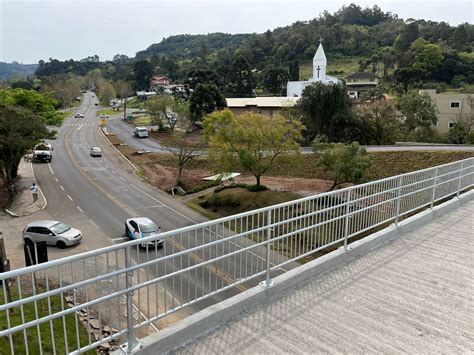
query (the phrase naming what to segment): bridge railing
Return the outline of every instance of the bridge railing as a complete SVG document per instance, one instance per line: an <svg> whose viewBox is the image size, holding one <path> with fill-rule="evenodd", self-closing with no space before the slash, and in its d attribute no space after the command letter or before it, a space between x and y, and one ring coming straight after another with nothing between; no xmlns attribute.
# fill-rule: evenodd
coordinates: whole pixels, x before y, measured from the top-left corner
<svg viewBox="0 0 474 355"><path fill-rule="evenodd" d="M162 233L164 244L160 249L153 238L132 241L0 274L0 353L81 353L97 348L107 350L124 341L131 345L125 348L131 353L135 340L161 327L160 320L171 314L181 317L259 283L270 287L274 277L326 251L341 247L346 248L351 239L358 238L391 223L398 224L402 219L423 209L432 208L438 201L456 196L474 186L474 157L459 161L279 204ZM152 243L152 247L142 248L142 243Z"/></svg>

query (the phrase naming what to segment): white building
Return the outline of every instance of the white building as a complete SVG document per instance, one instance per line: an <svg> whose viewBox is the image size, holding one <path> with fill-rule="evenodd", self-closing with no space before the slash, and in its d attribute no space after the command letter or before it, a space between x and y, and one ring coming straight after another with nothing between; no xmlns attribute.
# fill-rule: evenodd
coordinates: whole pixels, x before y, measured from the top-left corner
<svg viewBox="0 0 474 355"><path fill-rule="evenodd" d="M341 82L338 78L326 74L327 62L326 56L323 48L322 43L320 43L313 59L313 77L306 81L289 81L287 84L287 97L300 97L305 87L312 84L316 82L321 82L325 84L340 84Z"/></svg>

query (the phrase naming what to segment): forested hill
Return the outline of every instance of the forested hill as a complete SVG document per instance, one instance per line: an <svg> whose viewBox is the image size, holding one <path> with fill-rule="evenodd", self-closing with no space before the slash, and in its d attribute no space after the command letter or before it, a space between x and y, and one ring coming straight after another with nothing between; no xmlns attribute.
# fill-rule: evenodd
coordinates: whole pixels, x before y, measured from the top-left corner
<svg viewBox="0 0 474 355"><path fill-rule="evenodd" d="M172 36L168 38L164 38L160 43L156 43L149 46L146 50L140 51L136 54L136 59L140 60L149 58L154 55L162 55L178 59L184 59L203 56L207 55L209 51L227 50L232 52L240 46L241 46L244 41L253 35L247 34L236 34L234 35L222 33L213 33L206 35L193 35L185 34Z"/></svg>
<svg viewBox="0 0 474 355"><path fill-rule="evenodd" d="M445 51L454 51L472 53L474 46L474 25L464 24L455 27L443 22L437 22L426 20L402 20L395 14L384 12L378 7L364 8L352 4L332 14L326 12L311 21L297 22L289 26L269 30L261 34L231 34L214 33L206 35L184 35L172 36L137 53L136 59L148 59L155 55L180 60L204 57L215 60L219 64L224 64L237 54L245 56L252 66L262 69L269 65L280 65L294 60L305 61L313 57L320 39L322 37L325 50L329 57L361 57L371 62L377 60L377 57L403 54L418 37L432 44L440 45Z"/></svg>
<svg viewBox="0 0 474 355"><path fill-rule="evenodd" d="M15 62L10 63L0 62L0 80L7 79L18 76L23 77L31 75L34 73L38 65L36 64L22 64Z"/></svg>
<svg viewBox="0 0 474 355"><path fill-rule="evenodd" d="M125 80L133 84L135 89L147 89L149 79L154 75L166 75L175 82L184 82L198 73L200 82L216 82L225 92L232 75L243 69L251 73L251 81L266 92L277 94L284 92L287 80L307 79L311 74L311 61L321 38L328 61L328 73L342 78L355 71L370 71L377 75L385 89L404 90L423 87L458 88L474 83L474 25L466 23L454 27L446 23L426 20L401 19L395 14L383 11L377 6L366 8L351 4L334 13L325 12L312 20L296 23L257 34L236 34L214 33L203 35L178 35L169 37L137 53L135 59L119 54L109 61L100 61L98 55L79 60L59 61L51 58L48 62L40 61L36 74L39 78L72 75L83 76L94 70L99 70L104 78L113 82ZM235 62L243 67L237 69Z"/></svg>

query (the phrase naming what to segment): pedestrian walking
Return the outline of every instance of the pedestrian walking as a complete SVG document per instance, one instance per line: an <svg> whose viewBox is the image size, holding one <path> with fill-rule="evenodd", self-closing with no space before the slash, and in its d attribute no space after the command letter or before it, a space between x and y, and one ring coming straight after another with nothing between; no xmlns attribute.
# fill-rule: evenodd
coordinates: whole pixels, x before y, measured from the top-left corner
<svg viewBox="0 0 474 355"><path fill-rule="evenodd" d="M30 188L31 192L32 191L33 198L33 202L36 202L38 198L38 192L39 188L38 187L34 182Z"/></svg>

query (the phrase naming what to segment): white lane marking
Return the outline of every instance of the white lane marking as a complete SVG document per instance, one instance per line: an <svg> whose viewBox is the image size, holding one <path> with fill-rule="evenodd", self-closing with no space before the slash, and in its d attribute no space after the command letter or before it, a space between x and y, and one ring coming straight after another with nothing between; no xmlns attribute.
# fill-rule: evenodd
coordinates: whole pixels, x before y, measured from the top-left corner
<svg viewBox="0 0 474 355"><path fill-rule="evenodd" d="M121 178L113 177L108 178L102 177L104 178L91 178L88 180L100 180L98 181L103 180L117 180Z"/></svg>
<svg viewBox="0 0 474 355"><path fill-rule="evenodd" d="M71 199L69 200L73 201L73 199L68 193L67 195L68 199Z"/></svg>
<svg viewBox="0 0 474 355"><path fill-rule="evenodd" d="M121 175L119 178L123 181L126 182L125 177L124 179Z"/></svg>
<svg viewBox="0 0 474 355"><path fill-rule="evenodd" d="M82 129L83 125L84 124L80 124L78 128L77 129L78 131Z"/></svg>
<svg viewBox="0 0 474 355"><path fill-rule="evenodd" d="M60 184L60 188L64 191L65 191L64 187L61 185Z"/></svg>
<svg viewBox="0 0 474 355"><path fill-rule="evenodd" d="M78 205L77 208L81 213L85 213L84 212Z"/></svg>
<svg viewBox="0 0 474 355"><path fill-rule="evenodd" d="M153 200L161 204L162 205L166 205L164 204L160 201L147 193L141 189L136 186L132 184L130 184L130 186L136 189Z"/></svg>
<svg viewBox="0 0 474 355"><path fill-rule="evenodd" d="M151 208L164 207L164 205L162 204L160 205L154 205L148 206L138 207L134 207L136 208L128 207L132 210L143 209Z"/></svg>
<svg viewBox="0 0 474 355"><path fill-rule="evenodd" d="M59 179L55 177L56 182L59 182Z"/></svg>
<svg viewBox="0 0 474 355"><path fill-rule="evenodd" d="M54 172L52 168L50 163L48 163L48 166L52 175L54 175Z"/></svg>
<svg viewBox="0 0 474 355"><path fill-rule="evenodd" d="M109 169L109 166L107 165L104 166L108 169Z"/></svg>
<svg viewBox="0 0 474 355"><path fill-rule="evenodd" d="M113 170L111 170L111 173L115 175L117 173Z"/></svg>
<svg viewBox="0 0 474 355"><path fill-rule="evenodd" d="M89 219L88 221L92 224L98 229L100 229L98 226L93 220Z"/></svg>
<svg viewBox="0 0 474 355"><path fill-rule="evenodd" d="M129 239L125 237L120 237L118 238L110 238L110 240L115 242L116 241L124 241Z"/></svg>

